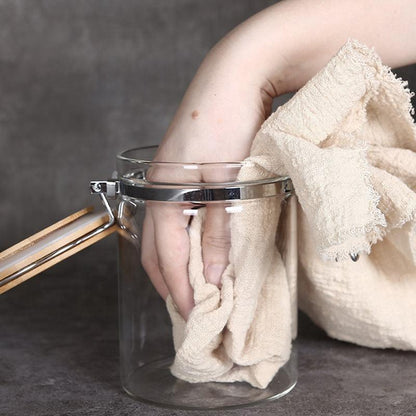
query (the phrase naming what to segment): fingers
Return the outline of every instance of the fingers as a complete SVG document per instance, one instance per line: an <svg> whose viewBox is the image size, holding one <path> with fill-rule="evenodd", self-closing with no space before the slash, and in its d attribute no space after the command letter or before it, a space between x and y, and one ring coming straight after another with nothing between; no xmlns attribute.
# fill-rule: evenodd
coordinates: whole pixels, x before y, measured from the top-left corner
<svg viewBox="0 0 416 416"><path fill-rule="evenodd" d="M204 266L204 275L207 282L220 286L222 275L229 262L229 254L231 243L230 221L229 215L226 211L226 204L222 202L207 203L202 240L202 254ZM214 165L203 172L203 181L209 183L220 183L233 181L239 172L231 168L223 171Z"/></svg>
<svg viewBox="0 0 416 416"><path fill-rule="evenodd" d="M154 227L155 246L157 254L159 269L168 290L182 317L186 320L194 305L193 295L193 291L189 281L188 272L189 251L190 247L187 229L189 218L183 214L183 209L176 204L162 203L152 203L151 211Z"/></svg>
<svg viewBox="0 0 416 416"><path fill-rule="evenodd" d="M202 242L202 252L204 267L204 274L207 282L220 286L222 274L228 264L230 245L231 241L229 223L229 214L226 214L224 203L213 203L207 205Z"/></svg>
<svg viewBox="0 0 416 416"><path fill-rule="evenodd" d="M187 228L190 216L184 215L184 207L176 203L147 201L146 206L145 229L143 230L142 259L145 269L157 290L165 299L170 294L180 314L186 321L194 305L193 292L188 276L188 270L190 243ZM160 165L156 162L147 172L147 181L152 182L163 182L180 183L186 180L193 182L199 180L199 172L186 171L175 165Z"/></svg>
<svg viewBox="0 0 416 416"><path fill-rule="evenodd" d="M143 224L141 252L141 262L152 283L157 291L165 301L169 293L169 292L159 268L159 262L155 244L153 219L150 210L146 210L146 212Z"/></svg>
<svg viewBox="0 0 416 416"><path fill-rule="evenodd" d="M142 263L157 291L165 298L170 294L179 312L186 321L194 305L193 290L189 281L188 272L190 245L188 231L189 216L185 214L184 206L175 203L147 201L142 241ZM228 264L230 245L230 234L229 215L226 211L224 203L207 203L201 244L204 267L204 275L207 282L220 286L222 274ZM205 180L215 182L220 182L225 180L214 171L206 175ZM152 171L152 179L158 178L160 174L160 169ZM168 175L171 181L172 175Z"/></svg>

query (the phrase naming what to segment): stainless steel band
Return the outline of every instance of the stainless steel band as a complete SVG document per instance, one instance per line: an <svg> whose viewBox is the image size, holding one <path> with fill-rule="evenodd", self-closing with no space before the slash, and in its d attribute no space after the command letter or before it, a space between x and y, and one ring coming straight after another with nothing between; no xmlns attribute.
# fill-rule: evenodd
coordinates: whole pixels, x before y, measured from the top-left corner
<svg viewBox="0 0 416 416"><path fill-rule="evenodd" d="M115 198L118 194L129 197L142 200L174 202L203 202L222 201L245 200L277 196L279 195L288 197L293 190L292 183L289 177L282 177L273 180L248 183L242 183L237 186L233 184L228 185L216 186L211 185L195 187L190 186L182 187L173 185L171 186L149 185L140 181L122 178L121 180L93 181L90 184L91 193L96 193L105 194L111 198Z"/></svg>
<svg viewBox="0 0 416 416"><path fill-rule="evenodd" d="M285 198L289 197L294 191L292 183L289 177L282 177L274 180L270 180L262 182L242 183L238 186L210 187L190 188L192 187L181 188L174 186L169 187L153 186L146 186L145 182L123 178L120 180L96 181L90 182L90 187L91 193L99 194L103 198L103 194L111 198L116 198L118 194L137 199L157 201L184 202L199 202L220 201L247 200L281 195ZM350 253L351 260L355 262L359 260L359 253Z"/></svg>

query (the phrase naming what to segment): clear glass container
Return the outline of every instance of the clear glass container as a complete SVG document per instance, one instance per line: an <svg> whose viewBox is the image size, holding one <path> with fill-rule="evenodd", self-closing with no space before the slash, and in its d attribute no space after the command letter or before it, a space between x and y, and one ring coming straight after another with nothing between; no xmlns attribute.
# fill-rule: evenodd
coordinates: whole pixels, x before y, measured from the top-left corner
<svg viewBox="0 0 416 416"><path fill-rule="evenodd" d="M118 156L117 169L120 188L117 217L119 228L119 286L121 383L125 391L135 399L162 406L175 408L204 409L240 407L278 398L286 394L295 386L297 378L296 345L292 342L290 357L265 388L257 388L245 381L224 382L220 381L189 382L172 375L170 368L175 358L175 351L172 332L172 322L165 302L154 288L142 262L146 262L143 249L148 257L149 249L144 247L143 230L147 215L153 218L162 218L170 226L172 221L187 222L186 233L190 232L192 222L201 217L203 231L207 215L200 214L210 212L210 220L216 222L216 217L226 233L231 233L233 220L243 213L252 212L252 221L260 227L262 207L272 203L281 207L280 218L277 224L270 223L274 237L274 242L284 264L290 300L281 315L290 317L290 337L293 342L296 338L297 328L296 279L297 275L297 202L289 177L273 177L250 181L241 180L240 173L246 162L208 163L184 163L152 162L156 147L128 150ZM159 250L166 249L163 245L159 242ZM175 264L175 256L169 256ZM165 265L164 271L172 265ZM276 323L281 316L275 316ZM155 210L160 217L154 216Z"/></svg>

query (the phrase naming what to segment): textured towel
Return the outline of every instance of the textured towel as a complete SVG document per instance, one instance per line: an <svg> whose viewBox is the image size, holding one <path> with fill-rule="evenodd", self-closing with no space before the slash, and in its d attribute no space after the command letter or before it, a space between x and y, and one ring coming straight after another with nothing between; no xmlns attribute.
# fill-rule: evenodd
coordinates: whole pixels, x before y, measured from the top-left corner
<svg viewBox="0 0 416 416"><path fill-rule="evenodd" d="M295 247L286 246L281 240L276 241L276 231L282 207L281 198L264 198L233 204L243 209L231 213L231 239L230 264L223 273L221 289L205 281L201 251L201 237L204 220L204 210L198 210L198 215L194 217L189 231L191 246L189 269L190 282L194 290L195 305L186 324L177 311L170 297L168 300L168 308L173 324L173 335L176 354L171 370L174 375L190 382L219 381L227 382L246 381L256 387L265 388L281 366L287 361L290 355L291 340L296 334L296 320L292 320L292 306L296 304L296 265L290 263L291 258L296 259ZM287 217L296 210L296 200L292 198L284 212ZM279 244L288 251L287 256L282 256L277 248ZM244 171L251 177L259 171L257 166L254 171Z"/></svg>
<svg viewBox="0 0 416 416"><path fill-rule="evenodd" d="M374 51L354 41L348 41L336 56L289 101L268 118L256 136L246 166L239 172L239 181L284 175L291 176L300 206L298 210L299 264L299 306L331 336L366 346L416 349L416 131L411 115L410 93L405 84L383 65ZM189 273L195 296L195 306L186 325L168 297L168 309L172 319L176 357L171 369L173 374L190 382L213 381L245 381L264 389L289 356L291 337L295 335L289 301L294 292L287 266L274 241L281 205L272 199L249 205L231 220L230 264L223 274L221 290L205 282L200 247L203 213L195 218L190 229L191 251ZM360 253L358 262L351 262L350 254Z"/></svg>

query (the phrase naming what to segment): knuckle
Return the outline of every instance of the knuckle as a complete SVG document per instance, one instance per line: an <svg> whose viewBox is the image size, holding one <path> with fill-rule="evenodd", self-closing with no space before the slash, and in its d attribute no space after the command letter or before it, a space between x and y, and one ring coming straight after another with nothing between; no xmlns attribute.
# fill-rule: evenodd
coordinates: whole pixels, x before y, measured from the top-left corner
<svg viewBox="0 0 416 416"><path fill-rule="evenodd" d="M209 235L209 234L204 236L203 240L203 244L210 247L214 249L221 250L227 249L230 247L231 243L230 236L222 235L218 236L214 235Z"/></svg>

